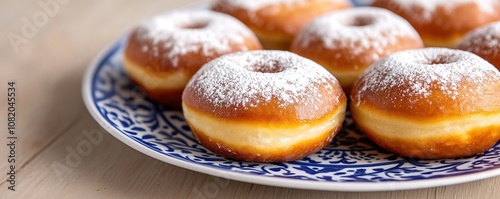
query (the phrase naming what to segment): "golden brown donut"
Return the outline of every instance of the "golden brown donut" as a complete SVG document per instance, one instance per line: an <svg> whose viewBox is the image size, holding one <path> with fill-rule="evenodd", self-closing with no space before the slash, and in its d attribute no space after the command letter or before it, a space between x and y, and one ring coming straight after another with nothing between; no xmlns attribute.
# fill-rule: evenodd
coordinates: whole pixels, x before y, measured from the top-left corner
<svg viewBox="0 0 500 199"><path fill-rule="evenodd" d="M154 17L144 22L131 33L124 51L124 69L132 80L146 91L148 97L169 107L180 109L182 91L193 74L204 64L213 59L222 55L238 51L261 49L261 46L254 34L240 22L232 17L224 14L206 10L189 9L169 12Z"/></svg>
<svg viewBox="0 0 500 199"><path fill-rule="evenodd" d="M481 58L469 52L442 48L427 48L397 52L377 62L371 67L357 80L350 95L351 101L350 108L354 121L362 132L380 146L390 151L407 157L429 159L465 157L483 153L492 147L500 138L500 72L493 66Z"/></svg>
<svg viewBox="0 0 500 199"><path fill-rule="evenodd" d="M315 19L298 34L291 46L291 51L310 59L322 65L328 70L337 78L347 94L349 93L352 86L360 74L374 62L383 57L394 52L409 49L422 48L423 44L418 34L407 21L389 11L380 8L368 7L360 7L339 11L324 15Z"/></svg>
<svg viewBox="0 0 500 199"><path fill-rule="evenodd" d="M185 118L193 133L200 143L212 151L221 155L239 160L261 162L284 162L299 159L317 151L329 144L340 129L345 116L347 99L335 77L319 65L310 60L289 52L281 51L251 51L249 52L240 52L220 57L206 64L195 74L186 87L183 94L183 111Z"/></svg>
<svg viewBox="0 0 500 199"><path fill-rule="evenodd" d="M500 1L496 0L376 0L373 5L385 8L390 10L401 16L410 22L421 36L426 46L445 47L455 47L457 43L461 40L466 33L479 27L495 21L500 20Z"/></svg>
<svg viewBox="0 0 500 199"><path fill-rule="evenodd" d="M471 52L481 57L486 60L492 64L498 69L500 70L500 22L495 22L473 31L467 34L461 42L460 41L456 48L463 50Z"/></svg>
<svg viewBox="0 0 500 199"><path fill-rule="evenodd" d="M212 6L213 10L225 13L235 17L248 26L257 36L266 49L288 50L291 42L297 33L307 24L316 17L329 12L350 7L350 2L347 0L218 0Z"/></svg>

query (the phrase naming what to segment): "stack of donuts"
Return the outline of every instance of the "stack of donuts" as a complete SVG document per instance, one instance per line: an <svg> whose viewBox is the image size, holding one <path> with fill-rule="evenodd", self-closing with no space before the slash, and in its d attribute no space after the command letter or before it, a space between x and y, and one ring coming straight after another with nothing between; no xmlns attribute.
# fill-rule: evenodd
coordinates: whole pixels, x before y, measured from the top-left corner
<svg viewBox="0 0 500 199"><path fill-rule="evenodd" d="M317 152L330 143L340 129L348 111L361 132L384 149L411 158L433 159L465 157L484 153L500 140L500 71L500 21L500 2L495 0L375 0L372 7L353 7L348 0L214 0L209 9L196 8L175 10L157 15L139 25L129 36L124 52L124 68L131 79L146 92L148 98L164 106L181 110L193 134L202 145L214 152L233 159L257 162L284 162L296 160Z"/></svg>

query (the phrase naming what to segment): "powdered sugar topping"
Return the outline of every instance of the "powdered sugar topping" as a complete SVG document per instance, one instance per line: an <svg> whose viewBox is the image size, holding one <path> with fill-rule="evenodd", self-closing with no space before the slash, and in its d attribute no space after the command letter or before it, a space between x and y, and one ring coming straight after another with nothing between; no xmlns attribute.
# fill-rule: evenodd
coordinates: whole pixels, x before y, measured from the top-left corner
<svg viewBox="0 0 500 199"><path fill-rule="evenodd" d="M468 90L477 95L483 95L483 89L488 87L488 84L500 81L500 72L488 62L473 54L465 51L440 48L427 48L425 49L411 50L395 53L375 63L359 78L364 80L357 93L358 104L363 101L362 97L364 92L386 93L390 90L396 89L400 91L398 97L402 99L426 99L436 92L443 93L451 99L457 99L460 90ZM463 87L463 81L472 83L479 86L472 88ZM396 99L387 99L388 103Z"/></svg>
<svg viewBox="0 0 500 199"><path fill-rule="evenodd" d="M458 48L473 52L474 53L479 53L485 55L500 55L500 22L495 22L473 31L467 34L462 41L458 44Z"/></svg>
<svg viewBox="0 0 500 199"><path fill-rule="evenodd" d="M174 67L178 65L178 57L190 52L201 52L206 56L210 56L215 53L220 54L232 51L231 46L241 44L243 50L247 50L244 44L246 38L256 38L253 34L247 27L237 20L227 15L207 10L200 10L189 9L164 13L142 23L137 30L141 39L151 40L153 45L151 48L147 46L142 47L142 52L150 52L155 56L165 56L171 62ZM160 54L161 50L156 45L160 43L163 44L159 47L164 49L165 54Z"/></svg>
<svg viewBox="0 0 500 199"><path fill-rule="evenodd" d="M466 3L473 3L477 5L482 11L490 13L494 12L493 4L496 3L498 4L500 2L497 0L392 0L392 2L396 3L401 6L401 8L409 10L413 10L417 7L423 9L423 12L421 18L425 20L432 20L435 11L437 7L442 7L451 14L452 10L459 5Z"/></svg>
<svg viewBox="0 0 500 199"><path fill-rule="evenodd" d="M322 67L314 62L289 52L281 51L250 51L248 52L239 52L223 56L212 61L201 68L195 75L188 84L187 87L192 88L197 93L216 107L243 109L269 103L272 101L277 101L279 107L286 107L295 103L299 102L311 107L320 108L315 106L320 98L321 94L316 87L321 86L329 91L333 90L332 83L338 84L338 81L327 71Z"/></svg>
<svg viewBox="0 0 500 199"><path fill-rule="evenodd" d="M326 48L333 49L344 48L352 49L352 55L355 56L369 49L376 49L380 51L379 54L382 54L383 49L388 46L397 44L399 38L404 37L414 38L420 40L419 35L407 21L389 11L380 8L360 7L331 13L317 18L311 23L299 34L295 40L299 46L305 48L310 45L319 40Z"/></svg>

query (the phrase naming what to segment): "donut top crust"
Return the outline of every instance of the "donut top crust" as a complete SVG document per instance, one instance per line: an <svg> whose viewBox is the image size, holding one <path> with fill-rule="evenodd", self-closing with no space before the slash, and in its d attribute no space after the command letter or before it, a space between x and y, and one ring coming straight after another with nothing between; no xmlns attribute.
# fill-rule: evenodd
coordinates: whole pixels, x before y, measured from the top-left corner
<svg viewBox="0 0 500 199"><path fill-rule="evenodd" d="M226 119L240 119L270 121L278 120L291 122L312 120L324 117L332 111L337 109L339 104L346 103L346 98L337 80L326 70L314 62L289 52L281 51L251 51L249 52L239 52L223 56L212 61L202 67L195 75L187 85L183 95L184 103L194 109Z"/></svg>
<svg viewBox="0 0 500 199"><path fill-rule="evenodd" d="M497 56L500 55L500 22L496 22L475 30L466 35L462 41L457 45L457 48L469 51L482 56L492 56L490 57L482 57L489 61L497 60L500 64L500 58Z"/></svg>
<svg viewBox="0 0 500 199"><path fill-rule="evenodd" d="M298 47L306 48L319 42L324 48L331 49L348 49L349 53L342 56L352 57L356 57L360 54L366 52L370 49L378 50L380 52L372 53L371 56L376 56L372 60L377 60L379 55L385 55L384 49L388 46L400 45L401 38L408 38L405 40L418 41L422 42L418 34L407 21L395 14L385 9L370 7L359 7L330 13L317 18L304 28L295 40Z"/></svg>
<svg viewBox="0 0 500 199"><path fill-rule="evenodd" d="M438 7L442 7L446 11L450 12L457 7L461 5L468 4L472 4L477 5L479 9L483 12L492 13L496 11L491 5L498 2L498 0L391 0L395 3L399 4L403 9L410 10L415 9L416 6L423 10L422 16L420 14L422 20L429 21L433 19L434 12L436 11Z"/></svg>
<svg viewBox="0 0 500 199"><path fill-rule="evenodd" d="M131 35L135 41L128 42L141 48L139 52L129 54L142 54L150 57L141 61L144 62L160 58L161 65L161 70L168 70L168 68L176 68L181 66L181 60L182 56L201 53L202 59L228 53L234 51L245 50L249 50L246 44L246 40L250 39L256 43L259 43L251 31L242 23L230 16L224 14L206 10L201 10L187 9L186 10L167 12L153 17L149 20L144 21Z"/></svg>
<svg viewBox="0 0 500 199"><path fill-rule="evenodd" d="M227 6L234 7L243 8L247 10L254 11L258 10L265 7L275 5L283 5L287 6L296 5L302 5L306 4L309 0L230 0L226 1Z"/></svg>
<svg viewBox="0 0 500 199"><path fill-rule="evenodd" d="M351 97L356 106L363 104L373 107L377 110L401 116L405 116L426 118L452 116L458 117L462 114L483 112L500 111L500 72L488 62L473 54L465 51L440 48L428 48L424 49L403 51L392 54L375 63L359 78L353 89Z"/></svg>
<svg viewBox="0 0 500 199"><path fill-rule="evenodd" d="M224 2L228 8L233 9L238 8L242 8L251 12L255 12L263 8L271 6L283 6L287 7L296 6L303 6L310 2L312 0L224 0ZM320 1L327 2L338 3L342 4L346 4L349 2L345 0L317 0L315 1L322 2ZM273 13L273 10L268 10L268 12ZM275 13L278 10L274 10Z"/></svg>
<svg viewBox="0 0 500 199"><path fill-rule="evenodd" d="M350 7L351 3L347 0L217 0L212 5L212 9L221 12L229 14L237 18L253 30L262 33L273 35L279 35L285 37L293 37L307 24L314 18L323 14L329 12Z"/></svg>
<svg viewBox="0 0 500 199"><path fill-rule="evenodd" d="M428 39L449 41L454 38L461 38L468 32L479 27L495 21L500 20L500 1L496 0L377 0L372 4L375 6L386 8L401 16L410 22L424 40Z"/></svg>

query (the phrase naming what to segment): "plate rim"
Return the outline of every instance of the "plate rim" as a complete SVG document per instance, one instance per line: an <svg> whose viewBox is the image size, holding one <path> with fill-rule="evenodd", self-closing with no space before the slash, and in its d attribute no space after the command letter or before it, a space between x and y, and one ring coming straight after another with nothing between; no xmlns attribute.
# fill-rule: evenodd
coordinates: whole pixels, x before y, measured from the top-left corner
<svg viewBox="0 0 500 199"><path fill-rule="evenodd" d="M357 192L388 191L407 190L428 188L452 185L470 182L493 177L500 175L500 168L494 168L483 171L435 178L404 181L376 182L333 182L309 181L298 179L292 179L267 176L222 169L213 167L195 164L171 157L165 155L135 141L122 133L106 121L102 116L97 108L94 104L92 97L92 83L94 75L105 57L113 54L112 51L116 48L120 48L121 42L124 42L127 34L122 34L121 37L106 45L93 59L86 69L82 83L81 92L84 103L87 110L98 124L111 135L132 148L148 156L166 163L189 170L223 178L231 180L277 187L301 189L306 190L336 191Z"/></svg>

